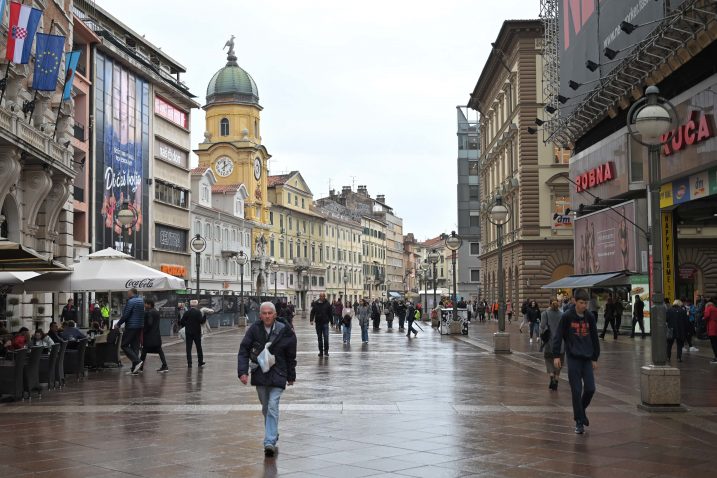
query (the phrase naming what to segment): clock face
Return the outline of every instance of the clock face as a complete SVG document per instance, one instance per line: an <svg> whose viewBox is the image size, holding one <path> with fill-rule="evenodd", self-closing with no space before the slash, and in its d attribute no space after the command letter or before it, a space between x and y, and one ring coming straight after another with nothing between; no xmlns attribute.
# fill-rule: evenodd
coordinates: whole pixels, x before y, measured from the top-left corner
<svg viewBox="0 0 717 478"><path fill-rule="evenodd" d="M256 158L254 164L254 175L256 180L259 180L261 176L262 168L261 160L258 158Z"/></svg>
<svg viewBox="0 0 717 478"><path fill-rule="evenodd" d="M215 170L218 175L222 177L226 177L230 175L233 171L234 167L234 162L230 158L226 157L221 157L215 164Z"/></svg>

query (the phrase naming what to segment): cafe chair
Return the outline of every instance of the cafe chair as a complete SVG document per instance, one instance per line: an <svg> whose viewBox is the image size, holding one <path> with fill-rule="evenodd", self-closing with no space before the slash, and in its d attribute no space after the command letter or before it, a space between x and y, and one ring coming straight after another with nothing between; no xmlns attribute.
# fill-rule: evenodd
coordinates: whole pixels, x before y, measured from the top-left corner
<svg viewBox="0 0 717 478"><path fill-rule="evenodd" d="M12 355L14 360L6 362L12 362L12 366L4 366L0 367L0 395L9 395L11 400L17 401L22 399L23 395L23 383L24 371L28 349L15 350Z"/></svg>
<svg viewBox="0 0 717 478"><path fill-rule="evenodd" d="M39 366L44 347L41 346L37 347L31 347L23 373L24 379L24 392L28 400L31 400L33 392L37 392L39 398L41 398L42 387L41 387L39 379Z"/></svg>
<svg viewBox="0 0 717 478"><path fill-rule="evenodd" d="M84 368L84 360L87 344L87 339L85 338L78 341L76 349L66 350L65 356L64 371L65 375L71 374L75 374L77 382L84 376L85 371Z"/></svg>
<svg viewBox="0 0 717 478"><path fill-rule="evenodd" d="M49 354L42 356L40 361L39 378L40 384L47 384L47 390L53 390L56 385L56 378L57 362L61 346L61 343L54 343L50 349Z"/></svg>
<svg viewBox="0 0 717 478"><path fill-rule="evenodd" d="M64 387L65 382L64 373L64 363L68 342L65 341L60 343L60 347L56 363L55 370L55 378L56 386L60 388L60 389Z"/></svg>

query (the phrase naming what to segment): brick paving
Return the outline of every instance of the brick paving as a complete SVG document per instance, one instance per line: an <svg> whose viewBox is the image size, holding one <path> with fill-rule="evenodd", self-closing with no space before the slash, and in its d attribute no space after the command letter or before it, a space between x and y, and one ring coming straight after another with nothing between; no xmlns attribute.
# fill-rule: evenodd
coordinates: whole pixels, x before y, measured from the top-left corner
<svg viewBox="0 0 717 478"><path fill-rule="evenodd" d="M665 477L714 478L717 459L712 453L717 439L717 366L709 366L708 343L699 343L700 352L686 354L682 364L683 401L688 413L651 415L637 409L640 366L649 358L649 340L605 340L597 377L598 392L589 411L591 425L584 436L574 435L568 383L563 380L557 393L549 392L541 353L513 323L509 328L514 354L498 357L491 352L491 335L496 323L473 325L469 336L440 336L425 323L417 339L408 339L396 330L371 332L369 345L360 344L360 331L354 326L351 348L342 346L340 333L333 334L329 358L318 358L314 330L297 316L298 354L297 383L283 394L278 458L264 459L262 446L263 430L260 408L253 388L241 385L236 378L236 352L244 329L224 330L205 339L206 368L186 369L182 344L165 345L171 373L155 374L159 359L151 355L143 376L126 376L126 369L93 372L81 383L70 382L63 390L46 392L39 401L0 405L0 476L105 477L436 477Z"/></svg>

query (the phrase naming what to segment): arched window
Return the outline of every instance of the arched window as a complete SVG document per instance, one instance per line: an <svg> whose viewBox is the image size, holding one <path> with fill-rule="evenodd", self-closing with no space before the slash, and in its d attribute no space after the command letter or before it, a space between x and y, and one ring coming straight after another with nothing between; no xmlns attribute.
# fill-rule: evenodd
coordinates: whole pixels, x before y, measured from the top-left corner
<svg viewBox="0 0 717 478"><path fill-rule="evenodd" d="M223 136L229 136L229 120L226 118L222 118L220 122L220 135Z"/></svg>

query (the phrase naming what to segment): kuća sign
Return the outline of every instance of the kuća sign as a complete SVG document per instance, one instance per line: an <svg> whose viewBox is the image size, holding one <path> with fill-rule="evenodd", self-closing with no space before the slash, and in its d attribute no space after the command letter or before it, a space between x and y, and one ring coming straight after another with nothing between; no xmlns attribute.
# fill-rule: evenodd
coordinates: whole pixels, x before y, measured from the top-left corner
<svg viewBox="0 0 717 478"><path fill-rule="evenodd" d="M663 152L664 156L669 156L676 152L683 150L688 146L702 142L714 136L714 130L713 126L714 122L712 115L695 110L691 113L689 121L674 130L662 135L661 140L663 144Z"/></svg>
<svg viewBox="0 0 717 478"><path fill-rule="evenodd" d="M575 179L576 187L576 192L581 192L605 183L614 179L615 179L615 164L611 161L600 165L581 174Z"/></svg>

